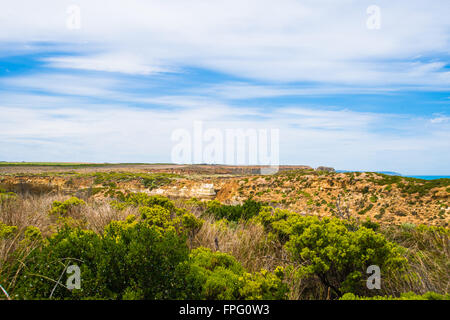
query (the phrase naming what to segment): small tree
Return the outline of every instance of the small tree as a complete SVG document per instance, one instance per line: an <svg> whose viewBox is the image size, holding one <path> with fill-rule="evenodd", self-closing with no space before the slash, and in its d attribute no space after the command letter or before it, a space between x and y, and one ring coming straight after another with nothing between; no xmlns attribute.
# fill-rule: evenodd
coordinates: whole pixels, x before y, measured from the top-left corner
<svg viewBox="0 0 450 320"><path fill-rule="evenodd" d="M369 265L378 265L384 273L405 268L406 260L401 254L401 248L393 243L389 242L383 235L365 227L358 227L353 223L335 218L326 218L320 219L315 216L304 216L284 210L272 210L265 208L257 220L261 221L269 232L285 245L286 250L291 253L293 259L301 264L300 271L304 276L316 275L324 285L332 289L337 296L341 296L343 293L350 292L356 293L365 291L365 282L363 278Z"/></svg>

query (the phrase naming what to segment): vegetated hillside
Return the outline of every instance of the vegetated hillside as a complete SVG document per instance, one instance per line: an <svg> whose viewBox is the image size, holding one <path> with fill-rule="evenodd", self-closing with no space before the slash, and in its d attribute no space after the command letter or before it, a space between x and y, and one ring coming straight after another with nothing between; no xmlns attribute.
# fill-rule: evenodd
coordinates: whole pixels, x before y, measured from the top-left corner
<svg viewBox="0 0 450 320"><path fill-rule="evenodd" d="M449 179L429 181L372 173L337 173L306 168L286 168L274 175L251 174L259 168L212 166L136 166L116 168L94 167L75 169L48 168L41 170L34 167L23 173L21 167L0 168L0 242L0 299L320 299L448 299L450 279ZM69 290L55 284L71 262L80 266L82 289ZM366 287L367 266L378 265L382 271L382 289L370 290Z"/></svg>
<svg viewBox="0 0 450 320"><path fill-rule="evenodd" d="M216 199L225 204L240 204L249 198L266 203L272 206L291 210L301 214L323 216L349 216L364 220L368 218L384 224L398 224L407 223L448 226L450 221L450 179L442 179L429 181L374 173L337 173L307 169L282 171L274 175L266 175L246 174L244 169L208 166L154 166L145 170L138 167L130 167L120 171L115 171L100 169L89 169L89 171L74 171L34 173L6 173L0 176L0 186L10 191L21 192L28 191L32 193L47 192L94 196L98 198L114 196L118 192L141 192L167 196L171 198L196 198L202 200Z"/></svg>
<svg viewBox="0 0 450 320"><path fill-rule="evenodd" d="M234 179L222 187L217 196L218 200L229 203L240 202L250 197L258 201L266 202L272 205L287 208L300 213L324 216L348 214L355 217L364 219L368 218L384 223L423 223L431 225L448 226L450 219L450 179L431 180L431 181L372 173L332 173L307 171L285 172L271 176L249 177Z"/></svg>
<svg viewBox="0 0 450 320"><path fill-rule="evenodd" d="M248 199L241 205L225 205L216 200L202 201L191 199L171 200L163 196L140 193L124 193L111 186L107 198L83 193L83 199L50 191L32 195L28 193L15 193L0 189L0 282L3 299L350 299L450 299L449 290L450 233L448 228L409 224L395 225L381 225L372 221L358 221L349 216L324 218L272 207L260 202ZM65 269L74 264L80 268L80 287L69 290L63 285L58 285L58 279L65 283ZM382 280L380 289L371 290L366 286L367 266L378 265L382 271ZM110 175L104 183L111 184Z"/></svg>

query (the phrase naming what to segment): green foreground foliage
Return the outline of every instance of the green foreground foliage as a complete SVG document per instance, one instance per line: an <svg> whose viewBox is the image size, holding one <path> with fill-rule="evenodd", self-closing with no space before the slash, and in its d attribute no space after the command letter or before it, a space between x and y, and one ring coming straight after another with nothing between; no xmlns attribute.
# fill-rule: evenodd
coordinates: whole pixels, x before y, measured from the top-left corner
<svg viewBox="0 0 450 320"><path fill-rule="evenodd" d="M219 201L215 200L208 203L206 212L204 213L211 215L218 220L222 219L226 219L230 221L234 221L236 222L242 219L244 220L248 220L255 216L259 214L259 210L260 211L264 204L253 200L248 198L242 205L222 205Z"/></svg>
<svg viewBox="0 0 450 320"><path fill-rule="evenodd" d="M283 269L279 268L273 273L263 270L257 273L249 273L230 255L200 247L189 252L187 241L188 236L198 231L203 222L184 209L176 208L172 201L158 196L151 197L143 194L133 194L115 204L123 208L129 205L137 206L141 215L137 217L131 214L125 221L114 221L107 225L102 234L65 224L55 233L44 240L39 232L28 231L28 237L40 238L42 245L30 253L22 264L21 259L13 260L6 272L14 282L10 289L15 299L45 299L50 298L63 299L286 299L287 287L283 282ZM55 285L70 264L75 264L80 267L82 283L81 289L68 290L64 285ZM65 215L72 207L84 204L80 199L72 198L64 202L55 202L49 215ZM17 228L0 224L2 237L8 237L17 232Z"/></svg>
<svg viewBox="0 0 450 320"><path fill-rule="evenodd" d="M320 218L269 207L250 199L240 206L225 206L213 200L203 205L204 213L218 220L261 225L265 232L268 243L281 248L288 254L289 267L275 267L269 271L248 272L236 258L229 254L201 247L193 248L188 245L206 222L167 198L139 193L122 194L110 204L118 212L132 206L139 215L130 215L123 221L110 221L101 233L87 230L84 224L77 224L75 214L87 204L74 196L63 202L55 201L48 213L56 225L51 235L43 236L38 228L29 225L24 231L0 221L0 241L11 241L14 237L21 240L15 253L0 266L1 283L14 299L256 299L286 299L295 287L288 286L293 274L303 281L315 280L325 288L331 289L331 297L346 300L383 299L448 300L450 296L429 292L423 295L404 293L397 297L380 295L371 297L374 293L366 289L367 267L373 265L380 266L384 280L395 273L408 274L408 262L416 258L405 253L406 249L402 245L414 244L422 251L434 246L436 252L430 251L439 263L448 264L441 252L446 249L449 233L448 229L419 226L402 226L400 231L387 231L388 237L379 230L379 225L368 220L362 223L334 218ZM69 290L65 287L66 268L74 264L80 267L81 288ZM8 194L8 201L14 201L16 195ZM36 247L30 251L24 250L32 244ZM435 245L438 238L443 245Z"/></svg>
<svg viewBox="0 0 450 320"><path fill-rule="evenodd" d="M276 209L265 207L255 219L263 224L269 236L283 244L294 260L300 265L299 271L304 276L317 276L326 287L330 287L338 297L347 292L362 293L366 292L364 279L367 268L371 265L377 265L386 273L404 270L407 262L401 254L401 248L388 240L382 235L364 226L358 226L354 223L334 218L326 218L320 219L315 216L303 216L286 210Z"/></svg>

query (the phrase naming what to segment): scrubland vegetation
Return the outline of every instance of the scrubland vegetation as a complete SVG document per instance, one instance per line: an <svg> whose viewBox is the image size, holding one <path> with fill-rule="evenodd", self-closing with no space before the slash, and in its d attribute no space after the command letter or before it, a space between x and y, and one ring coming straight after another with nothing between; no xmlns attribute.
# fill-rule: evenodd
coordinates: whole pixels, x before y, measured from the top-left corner
<svg viewBox="0 0 450 320"><path fill-rule="evenodd" d="M301 214L286 209L276 208L250 198L241 205L223 205L217 201L173 200L160 196L151 196L143 193L117 192L100 199L86 196L82 199L70 196L46 194L35 195L14 193L1 190L0 195L0 284L11 299L345 299L449 299L450 269L449 228L410 224L394 225L381 225L369 219L359 221L353 218L323 217ZM72 264L79 265L81 272L81 289L65 289L66 267ZM381 290L370 290L366 288L367 268L370 264L381 267ZM101 174L101 183L110 184L109 176Z"/></svg>
<svg viewBox="0 0 450 320"><path fill-rule="evenodd" d="M238 185L235 198L242 202L251 197L260 202L265 202L272 206L286 208L292 211L313 215L327 216L334 215L342 216L344 212L354 215L362 220L370 219L380 224L397 224L410 223L449 227L450 210L449 201L450 179L426 180L368 172L362 173L358 172L338 173L309 170L293 170L291 171L282 171L274 175L264 177L242 178L237 181Z"/></svg>

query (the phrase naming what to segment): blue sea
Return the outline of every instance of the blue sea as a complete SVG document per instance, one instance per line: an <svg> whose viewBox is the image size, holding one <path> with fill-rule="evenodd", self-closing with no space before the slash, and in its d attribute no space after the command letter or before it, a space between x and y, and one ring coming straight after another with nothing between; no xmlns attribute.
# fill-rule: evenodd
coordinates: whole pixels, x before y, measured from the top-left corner
<svg viewBox="0 0 450 320"><path fill-rule="evenodd" d="M390 175L400 176L405 177L416 178L426 180L433 180L445 178L450 179L450 175L403 175L397 172L387 171L378 171L378 173L380 173ZM354 171L340 170L336 170L336 172L362 172L360 171Z"/></svg>
<svg viewBox="0 0 450 320"><path fill-rule="evenodd" d="M404 177L409 177L421 179L428 180L432 180L444 178L450 178L450 176L409 176L405 175Z"/></svg>

